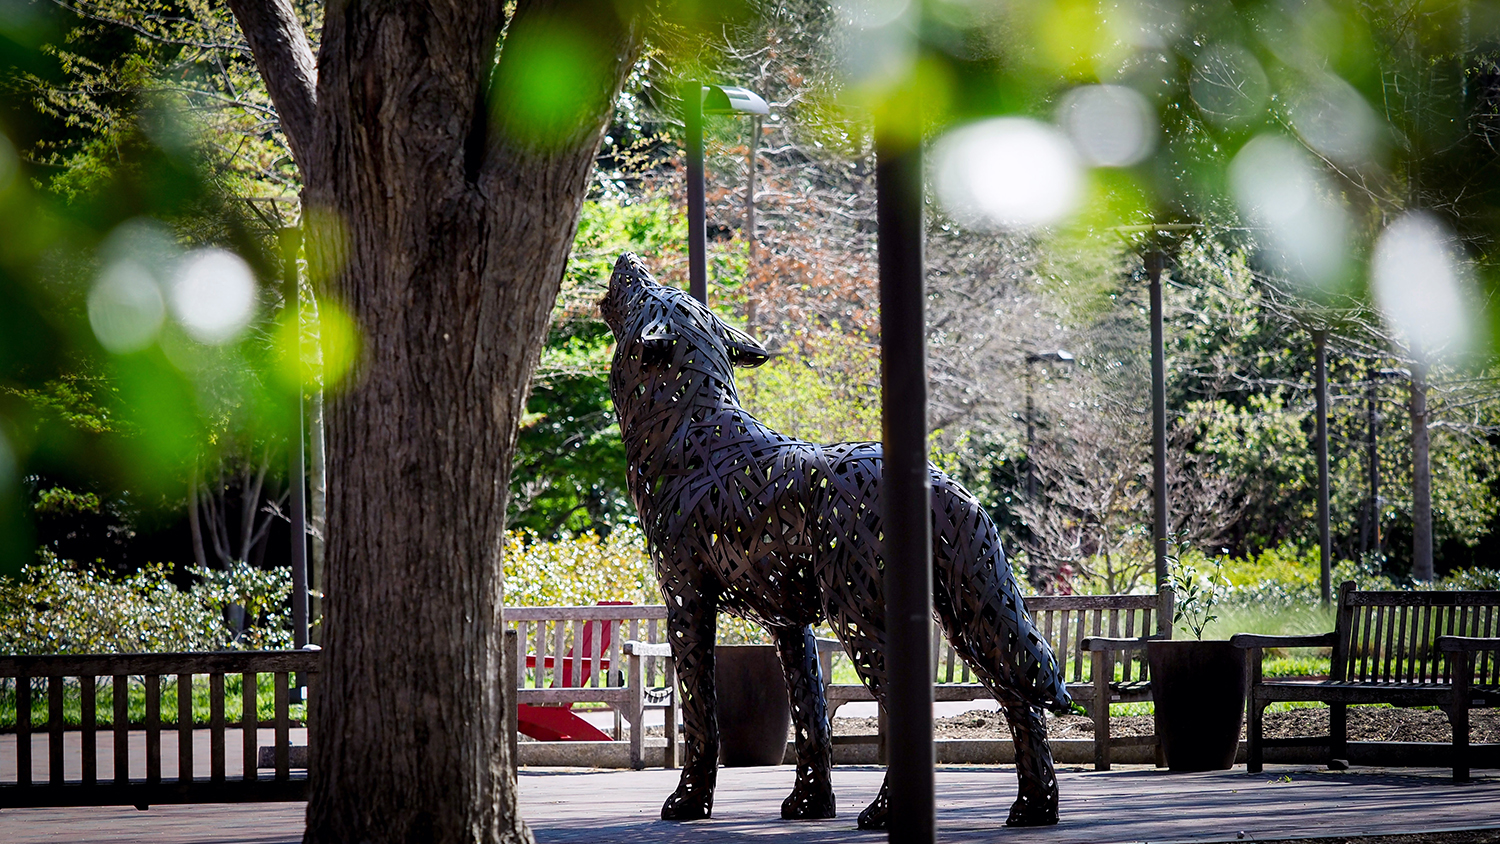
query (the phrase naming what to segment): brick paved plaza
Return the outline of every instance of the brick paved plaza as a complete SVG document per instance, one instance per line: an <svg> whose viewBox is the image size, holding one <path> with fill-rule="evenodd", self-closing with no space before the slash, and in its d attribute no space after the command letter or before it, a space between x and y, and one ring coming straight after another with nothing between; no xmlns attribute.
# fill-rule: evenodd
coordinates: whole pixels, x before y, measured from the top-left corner
<svg viewBox="0 0 1500 844"><path fill-rule="evenodd" d="M1134 765L1103 774L1074 768L1061 771L1062 824L1047 829L1009 830L1002 824L1015 791L1014 771L1006 767L944 766L938 773L939 840L951 844L997 841L1018 844L1092 842L1237 841L1319 836L1389 834L1435 830L1494 828L1500 841L1500 777L1481 778L1467 785L1454 785L1442 769L1358 769L1336 773L1309 766L1272 766L1252 777L1241 767L1225 772L1177 775ZM604 771L577 769L526 769L520 777L522 807L540 842L554 844L613 842L661 842L690 844L739 844L751 842L884 842L884 835L855 831L853 818L878 789L882 771L873 766L839 766L834 772L842 816L827 822L787 823L777 813L795 774L791 767L721 769L713 820L674 825L658 820L659 806L676 781L677 771ZM142 813L130 808L0 811L0 843L25 844L44 842L159 842L163 844L289 844L300 840L303 804L161 806Z"/></svg>

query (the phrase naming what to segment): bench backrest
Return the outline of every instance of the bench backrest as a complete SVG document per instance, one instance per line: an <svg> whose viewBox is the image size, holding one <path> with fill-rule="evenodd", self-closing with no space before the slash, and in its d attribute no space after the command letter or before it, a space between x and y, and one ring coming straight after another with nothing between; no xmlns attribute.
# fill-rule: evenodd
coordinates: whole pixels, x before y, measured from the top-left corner
<svg viewBox="0 0 1500 844"><path fill-rule="evenodd" d="M521 671L521 687L573 686L573 677L579 677L583 686L619 685L620 641L665 642L665 605L626 605L622 606L509 607L504 610L506 625L517 630L526 661ZM1067 683L1091 682L1091 660L1080 644L1087 637L1137 638L1152 635L1171 636L1173 597L1169 589L1159 594L1039 596L1025 597L1026 609L1060 661ZM937 683L974 682L968 667L939 631L934 638ZM1143 649L1119 651L1112 657L1122 664L1123 680L1146 679ZM646 664L648 686L658 685L659 659L651 657Z"/></svg>
<svg viewBox="0 0 1500 844"><path fill-rule="evenodd" d="M665 641L666 606L662 605L600 605L568 607L507 607L504 611L505 625L517 631L525 662L520 671L521 688L618 686L622 684L621 641L633 640L656 643ZM660 685L658 678L663 670L659 657L647 657L645 667L648 685Z"/></svg>
<svg viewBox="0 0 1500 844"><path fill-rule="evenodd" d="M297 786L290 775L291 692L297 675L308 681L310 710L321 656L314 650L24 656L0 656L0 709L14 714L13 735L0 739L5 745L14 741L15 779L0 779L0 790L38 788L69 789L75 805L150 802L154 790L170 783L179 793L212 792L212 799L305 799L305 779ZM275 782L290 785L274 798L258 791L259 727L274 726ZM203 758L195 758L196 703L203 699L203 679L207 688L209 748L208 780L193 777ZM33 782L32 741L35 734L47 734L47 774L44 782ZM163 769L163 733L176 733L177 772ZM6 806L53 805L5 791ZM99 766L100 733L112 744L113 765ZM74 711L78 720L78 745L63 740ZM82 783L65 785L64 768L78 765ZM273 721L267 725L261 711L269 691ZM133 708L133 692L144 692L144 713ZM132 778L131 769L139 771L143 759L145 779ZM269 689L260 690L262 675L270 675ZM144 734L131 735L140 726Z"/></svg>
<svg viewBox="0 0 1500 844"><path fill-rule="evenodd" d="M1080 647L1086 637L1137 638L1150 635L1171 636L1173 598L1170 589L1159 594L1125 595L1030 596L1023 599L1036 627L1046 639L1060 663L1067 683L1085 683L1091 680L1091 659ZM938 683L971 682L969 668L940 633L935 638ZM1144 648L1119 652L1116 658L1122 663L1124 680L1145 679Z"/></svg>
<svg viewBox="0 0 1500 844"><path fill-rule="evenodd" d="M1443 635L1489 637L1500 636L1500 591L1357 591L1352 580L1340 585L1336 624L1337 640L1331 660L1331 676L1334 681L1433 684L1452 684L1454 667L1435 647L1436 638ZM1479 684L1500 684L1500 662L1491 651L1475 655L1472 682Z"/></svg>

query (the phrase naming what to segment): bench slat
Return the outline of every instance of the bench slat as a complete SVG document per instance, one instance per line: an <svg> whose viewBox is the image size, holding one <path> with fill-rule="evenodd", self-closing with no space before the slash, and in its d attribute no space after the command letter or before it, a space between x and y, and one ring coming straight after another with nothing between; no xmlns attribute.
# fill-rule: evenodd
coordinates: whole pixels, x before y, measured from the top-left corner
<svg viewBox="0 0 1500 844"><path fill-rule="evenodd" d="M98 677L94 676L80 677L81 691L81 725L82 781L87 786L97 785L97 703L96 694Z"/></svg>
<svg viewBox="0 0 1500 844"><path fill-rule="evenodd" d="M256 780L258 776L258 729L259 725L258 710L258 672L244 672L242 676L242 691L241 695L242 709L241 723L242 741L242 780Z"/></svg>
<svg viewBox="0 0 1500 844"><path fill-rule="evenodd" d="M192 697L193 674L178 674L177 680L178 712L178 782L191 782L193 777L193 765L194 757Z"/></svg>
<svg viewBox="0 0 1500 844"><path fill-rule="evenodd" d="M1068 667L1068 661L1072 654L1072 649L1068 646L1071 633L1071 611L1065 608L1059 613L1060 627L1058 638L1058 651L1062 663L1059 667L1063 670L1065 680L1070 683L1080 681L1076 670L1070 671Z"/></svg>
<svg viewBox="0 0 1500 844"><path fill-rule="evenodd" d="M113 737L113 759L114 763L113 784L121 787L129 783L128 761L128 675L112 675Z"/></svg>
<svg viewBox="0 0 1500 844"><path fill-rule="evenodd" d="M32 747L31 732L32 720L31 679L29 675L23 674L16 679L16 707L17 779L20 786L30 786L32 778Z"/></svg>
<svg viewBox="0 0 1500 844"><path fill-rule="evenodd" d="M147 674L145 678L146 699L146 735L147 781L153 785L160 784L161 778L161 676L156 674Z"/></svg>
<svg viewBox="0 0 1500 844"><path fill-rule="evenodd" d="M226 759L225 688L224 675L220 673L209 674L210 718L210 777L212 782L219 783L225 782Z"/></svg>
<svg viewBox="0 0 1500 844"><path fill-rule="evenodd" d="M619 620L609 622L611 626L610 662L610 666L620 666L620 645L622 638L621 633L621 629L623 622ZM609 685L609 677L606 677L605 686Z"/></svg>

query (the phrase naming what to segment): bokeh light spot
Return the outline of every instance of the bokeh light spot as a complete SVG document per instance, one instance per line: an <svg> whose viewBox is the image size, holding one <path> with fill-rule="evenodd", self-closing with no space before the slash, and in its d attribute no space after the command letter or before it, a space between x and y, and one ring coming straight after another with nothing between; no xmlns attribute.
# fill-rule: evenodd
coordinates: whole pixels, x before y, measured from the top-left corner
<svg viewBox="0 0 1500 844"><path fill-rule="evenodd" d="M245 261L233 253L216 248L194 250L184 257L178 267L171 290L171 302L173 313L189 335L200 342L216 345L231 341L247 326L253 315L256 295L256 284L252 270Z"/></svg>
<svg viewBox="0 0 1500 844"><path fill-rule="evenodd" d="M1457 356L1466 352L1473 337L1474 310L1466 303L1469 280L1467 266L1453 246L1453 233L1430 213L1414 212L1403 215L1384 230L1378 238L1371 259L1372 290L1385 321L1407 341L1418 356L1426 358Z"/></svg>
<svg viewBox="0 0 1500 844"><path fill-rule="evenodd" d="M1132 88L1115 85L1090 85L1075 88L1064 97L1058 108L1058 122L1071 138L1076 149L1089 163L1099 166L1120 167L1132 165L1144 159L1155 147L1158 129L1156 115L1146 98Z"/></svg>
<svg viewBox="0 0 1500 844"><path fill-rule="evenodd" d="M1331 291L1348 273L1350 221L1323 172L1301 147L1284 137L1264 134L1248 142L1229 166L1229 183L1235 200L1244 216L1262 231L1256 232L1268 258L1290 281L1318 290Z"/></svg>
<svg viewBox="0 0 1500 844"><path fill-rule="evenodd" d="M87 305L90 324L98 340L105 349L116 354L127 354L141 350L153 342L164 320L165 308L160 286L151 272L135 260L127 258L109 263L88 294Z"/></svg>
<svg viewBox="0 0 1500 844"><path fill-rule="evenodd" d="M1365 99L1348 82L1333 76L1326 76L1292 99L1290 110L1293 126L1312 148L1337 162L1348 164L1360 163L1371 157L1380 138L1380 120Z"/></svg>
<svg viewBox="0 0 1500 844"><path fill-rule="evenodd" d="M962 223L998 228L1027 228L1059 222L1077 206L1082 190L1082 167L1071 145L1060 131L1032 119L1011 117L985 120L953 129L937 141L933 148L936 195L946 210Z"/></svg>
<svg viewBox="0 0 1500 844"><path fill-rule="evenodd" d="M1190 84L1192 98L1207 120L1219 126L1232 128L1250 123L1262 116L1270 94L1270 85L1266 74L1253 54L1237 44L1220 44L1206 49L1196 62Z"/></svg>

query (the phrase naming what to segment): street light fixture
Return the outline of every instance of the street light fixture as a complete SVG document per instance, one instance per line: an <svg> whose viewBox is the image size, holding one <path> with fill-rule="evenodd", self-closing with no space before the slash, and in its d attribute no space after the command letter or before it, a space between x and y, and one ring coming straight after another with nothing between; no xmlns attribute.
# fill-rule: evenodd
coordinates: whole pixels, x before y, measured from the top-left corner
<svg viewBox="0 0 1500 844"><path fill-rule="evenodd" d="M684 100L684 120L688 145L687 180L689 237L690 294L701 303L707 304L706 242L703 123L703 114L734 114L767 115L770 108L763 98L746 88L734 86L706 85L690 81ZM692 95L696 86L698 96Z"/></svg>
<svg viewBox="0 0 1500 844"><path fill-rule="evenodd" d="M1034 501L1037 493L1034 469L1034 452L1035 440L1034 431L1033 364L1044 362L1070 366L1076 363L1074 355L1063 349L1041 352L1028 352L1025 357L1026 399L1027 457L1027 467L1026 488L1028 501Z"/></svg>

